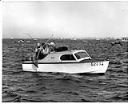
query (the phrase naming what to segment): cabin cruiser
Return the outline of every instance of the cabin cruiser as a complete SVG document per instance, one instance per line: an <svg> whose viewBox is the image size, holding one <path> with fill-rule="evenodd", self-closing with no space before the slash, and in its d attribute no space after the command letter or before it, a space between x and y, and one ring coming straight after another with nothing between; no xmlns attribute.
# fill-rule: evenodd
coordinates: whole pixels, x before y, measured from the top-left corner
<svg viewBox="0 0 128 104"><path fill-rule="evenodd" d="M22 66L22 67L24 71L39 72L54 72L71 73L73 74L78 73L105 73L107 70L109 63L109 61L101 60L95 60L90 57L86 50L65 50L63 51L64 50L60 51L56 52L57 51L51 52L44 57L43 59L31 60L27 61L23 61Z"/></svg>

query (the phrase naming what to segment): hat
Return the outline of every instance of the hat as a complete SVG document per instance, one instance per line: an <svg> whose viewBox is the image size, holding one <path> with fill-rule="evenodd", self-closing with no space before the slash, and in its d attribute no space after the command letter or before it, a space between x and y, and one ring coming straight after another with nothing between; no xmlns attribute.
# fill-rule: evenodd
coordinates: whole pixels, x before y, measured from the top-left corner
<svg viewBox="0 0 128 104"><path fill-rule="evenodd" d="M40 43L37 43L37 46L40 46Z"/></svg>
<svg viewBox="0 0 128 104"><path fill-rule="evenodd" d="M50 45L55 46L55 43L54 42L50 42Z"/></svg>

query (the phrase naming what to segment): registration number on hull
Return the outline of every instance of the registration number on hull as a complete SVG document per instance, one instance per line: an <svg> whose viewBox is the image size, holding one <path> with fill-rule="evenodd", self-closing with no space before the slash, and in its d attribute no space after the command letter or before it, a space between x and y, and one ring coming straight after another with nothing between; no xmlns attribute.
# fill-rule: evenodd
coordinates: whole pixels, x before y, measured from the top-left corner
<svg viewBox="0 0 128 104"><path fill-rule="evenodd" d="M91 66L103 66L103 61L99 61L101 62L91 62Z"/></svg>

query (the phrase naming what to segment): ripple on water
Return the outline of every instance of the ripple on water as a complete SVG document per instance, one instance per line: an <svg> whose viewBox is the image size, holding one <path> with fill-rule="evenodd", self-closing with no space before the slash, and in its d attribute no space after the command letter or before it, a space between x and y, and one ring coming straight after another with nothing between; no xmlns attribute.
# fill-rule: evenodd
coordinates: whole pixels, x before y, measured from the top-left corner
<svg viewBox="0 0 128 104"><path fill-rule="evenodd" d="M75 102L98 102L102 101L109 102L113 101L116 102L120 101L121 102L128 101L128 91L127 93L128 87L128 83L127 78L128 80L127 70L128 72L127 65L127 59L126 55L127 55L123 46L121 47L116 47L111 50L112 52L111 54L107 53L108 46L109 48L109 43L105 43L105 41L100 43L89 41L89 44L87 41L86 47L90 53L96 57L96 56L100 57L100 53L103 53L103 50L106 50L106 54L111 57L110 63L107 72L103 75L92 75L82 74L84 75L76 74L72 75L68 74L58 73L38 73L26 72L22 71L22 65L21 67L22 59L22 55L28 56L27 52L28 52L27 48L29 49L33 47L34 49L33 43L24 43L24 47L21 48L19 44L16 44L17 40L16 39L13 43L13 39L8 41L3 42L3 55L2 76L2 101L5 102L59 102L57 101L64 102L62 101L70 102L68 101ZM83 43L80 42L82 41L78 41L78 47L75 43L77 42L72 43L70 41L66 43L69 44L71 48L77 49L77 48L81 47ZM114 53L117 53L119 48L122 49L122 53L116 54ZM57 41L59 45L65 42ZM106 44L106 49L101 45L103 45ZM90 50L90 47L94 47L92 48Z"/></svg>

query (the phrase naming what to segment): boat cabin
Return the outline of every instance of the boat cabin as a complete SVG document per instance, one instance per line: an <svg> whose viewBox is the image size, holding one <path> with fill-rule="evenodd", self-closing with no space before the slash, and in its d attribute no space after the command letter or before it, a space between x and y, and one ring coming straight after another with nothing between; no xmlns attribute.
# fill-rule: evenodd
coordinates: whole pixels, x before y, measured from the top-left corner
<svg viewBox="0 0 128 104"><path fill-rule="evenodd" d="M51 63L56 62L77 62L81 61L85 59L91 59L91 58L85 50L69 50L71 51L68 50L66 51L56 52L52 52L42 59L41 59L37 61L41 63L42 61L43 63L48 62L53 62Z"/></svg>

